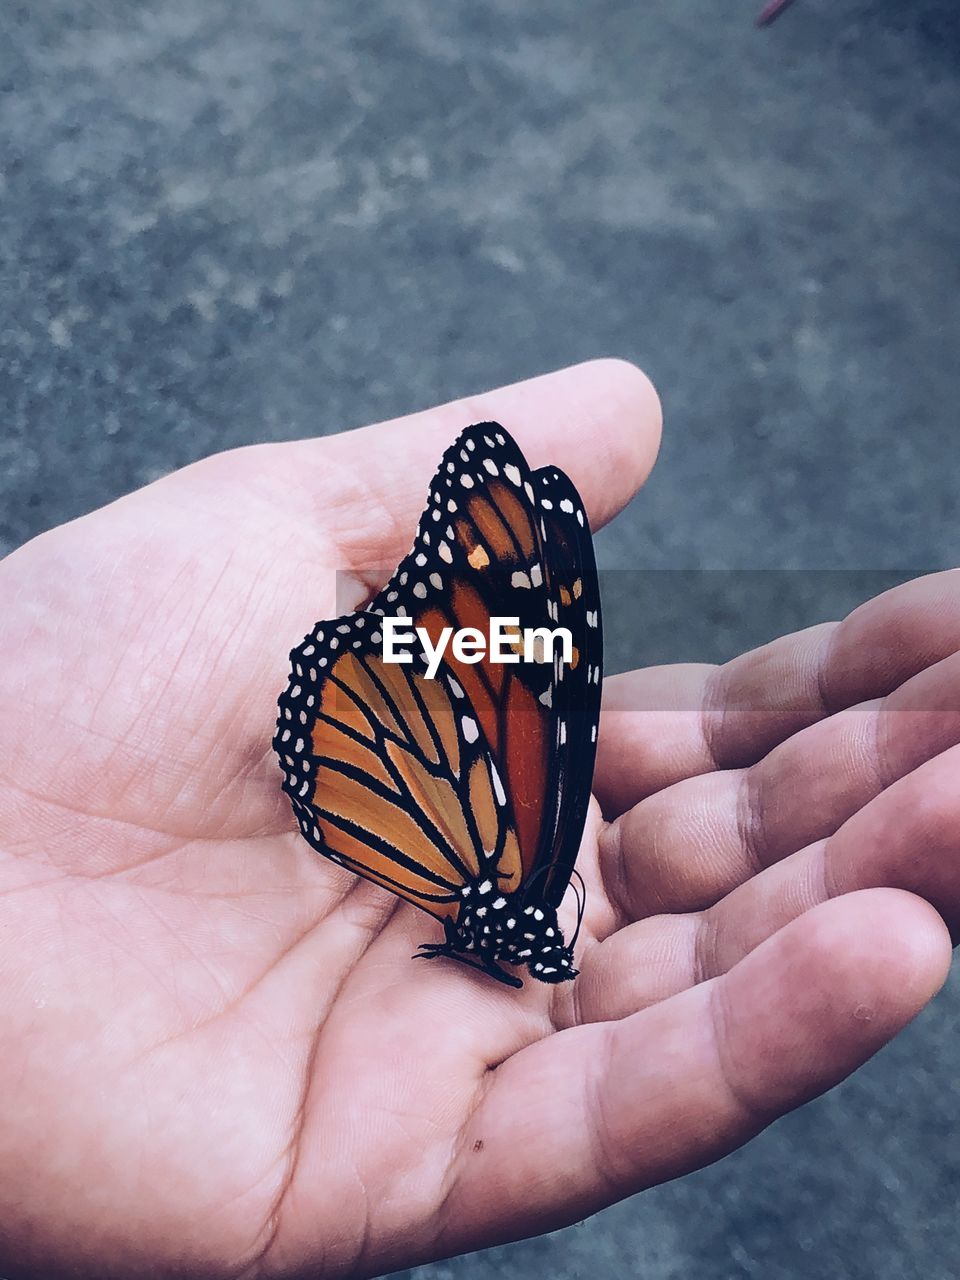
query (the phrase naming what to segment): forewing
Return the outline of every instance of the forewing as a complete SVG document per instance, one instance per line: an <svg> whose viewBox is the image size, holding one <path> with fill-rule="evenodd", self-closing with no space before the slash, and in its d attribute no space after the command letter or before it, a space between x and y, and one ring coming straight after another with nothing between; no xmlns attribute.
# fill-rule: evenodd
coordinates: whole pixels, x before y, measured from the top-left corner
<svg viewBox="0 0 960 1280"><path fill-rule="evenodd" d="M517 630L546 625L548 597L532 473L517 445L498 423L482 423L466 429L446 452L434 478L412 549L391 580L368 606L372 612L409 617L436 641L444 628L474 627L487 637L492 617L517 618ZM476 663L457 660L449 652L444 662L469 702L504 785L516 827L525 881L537 866L542 846L545 814L549 819L556 782L549 700L554 676L549 662L493 662L489 653Z"/></svg>

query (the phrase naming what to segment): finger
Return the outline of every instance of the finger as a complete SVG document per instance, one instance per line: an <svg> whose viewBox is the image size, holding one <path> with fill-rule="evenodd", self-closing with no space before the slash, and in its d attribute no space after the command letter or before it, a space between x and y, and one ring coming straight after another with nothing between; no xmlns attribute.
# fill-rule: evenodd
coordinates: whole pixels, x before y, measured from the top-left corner
<svg viewBox="0 0 960 1280"><path fill-rule="evenodd" d="M706 976L717 973L747 954L762 938L802 912L828 899L882 885L906 890L932 903L955 937L960 936L960 797L956 784L960 762L960 747L954 747L907 775L850 818L832 838L814 843L744 884L704 915L700 930L700 967Z"/></svg>
<svg viewBox="0 0 960 1280"><path fill-rule="evenodd" d="M317 503L329 492L340 517L336 532L344 561L355 569L391 567L408 549L433 474L444 451L463 428L474 422L497 420L512 433L533 467L553 463L568 472L579 490L594 529L605 523L631 499L652 468L659 444L661 419L658 398L645 374L625 360L595 360L396 419L329 438L271 447L300 487L307 485Z"/></svg>
<svg viewBox="0 0 960 1280"><path fill-rule="evenodd" d="M446 1204L444 1247L460 1249L552 1229L630 1194L710 1162L746 1141L777 1117L840 1081L900 1030L940 988L949 964L949 943L941 921L927 904L902 892L876 891L846 897L809 913L775 935L723 977L617 1022L572 1028L529 1047L496 1070L487 1094L464 1135L457 1179Z"/></svg>
<svg viewBox="0 0 960 1280"><path fill-rule="evenodd" d="M371 458L390 457L390 464L374 478L384 501L402 504L397 518L414 520L419 516L426 487L442 453L458 432L471 422L498 420L514 435L533 468L551 463L569 472L579 487L594 526L603 525L629 501L650 472L659 446L661 419L659 402L651 383L636 366L623 360L605 359L587 362L398 419L343 434L328 443L338 460L368 468Z"/></svg>
<svg viewBox="0 0 960 1280"><path fill-rule="evenodd" d="M578 1013L583 1020L620 1018L727 971L773 934L804 913L842 895L880 887L900 888L931 902L955 938L960 937L960 797L956 789L960 745L917 767L851 816L834 835L802 849L747 880L709 910L681 915L657 915L617 931L585 953L577 985Z"/></svg>
<svg viewBox="0 0 960 1280"><path fill-rule="evenodd" d="M623 812L654 791L694 772L747 766L794 733L836 711L885 695L909 678L960 649L960 578L951 570L913 580L866 602L840 623L825 623L774 641L716 668L688 668L678 679L667 667L631 673L606 681L598 747L597 788L606 815ZM662 735L662 749L652 730Z"/></svg>
<svg viewBox="0 0 960 1280"><path fill-rule="evenodd" d="M723 771L687 779L648 797L606 828L600 840L601 870L608 895L619 908L622 922L662 911L688 911L708 907L752 875L797 850L833 834L853 814L895 781L960 741L960 654L953 654L899 686L886 697L841 712L794 734L750 769Z"/></svg>
<svg viewBox="0 0 960 1280"><path fill-rule="evenodd" d="M606 678L603 683L601 716L598 736L594 791L607 819L620 815L645 796L653 794L681 779L709 772L716 768L704 731L702 706L708 685L718 668L714 664L688 664L658 665Z"/></svg>
<svg viewBox="0 0 960 1280"><path fill-rule="evenodd" d="M839 624L827 623L777 639L718 667L687 666L679 679L666 668L632 672L606 681L598 745L598 790L606 814L618 813L671 782L694 774L750 764L779 742L828 713L823 694L824 672ZM661 706L672 719L672 731L667 736L665 751L651 743L643 753L636 752L639 742L652 737L648 720L651 710Z"/></svg>

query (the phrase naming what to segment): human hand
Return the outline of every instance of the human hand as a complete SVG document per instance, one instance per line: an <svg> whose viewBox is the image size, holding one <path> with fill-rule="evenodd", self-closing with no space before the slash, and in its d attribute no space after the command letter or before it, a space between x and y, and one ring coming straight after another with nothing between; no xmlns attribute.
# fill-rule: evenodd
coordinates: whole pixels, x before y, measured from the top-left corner
<svg viewBox="0 0 960 1280"><path fill-rule="evenodd" d="M356 606L406 551L432 470L444 447L468 422L501 419L536 466L555 461L575 478L596 528L629 499L653 463L659 428L655 395L632 366L601 361L354 434L219 454L27 545L0 565L3 777L0 781L0 1154L0 1267L6 1275L165 1276L365 1275L555 1227L724 1154L791 1107L836 1083L900 1029L941 985L960 908L955 773L960 717L941 712L960 669L960 580L943 574L881 597L842 625L792 636L723 668L665 668L610 680L595 782L609 825L594 807L578 864L589 888L576 983L508 990L456 963L414 964L416 945L440 935L431 919L313 854L295 830L270 743L290 646L338 605L337 570L349 567Z"/></svg>

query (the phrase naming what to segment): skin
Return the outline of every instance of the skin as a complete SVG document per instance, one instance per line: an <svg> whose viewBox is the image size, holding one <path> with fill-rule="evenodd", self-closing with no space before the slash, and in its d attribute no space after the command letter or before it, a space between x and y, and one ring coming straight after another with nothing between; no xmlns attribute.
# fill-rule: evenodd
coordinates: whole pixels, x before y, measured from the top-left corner
<svg viewBox="0 0 960 1280"><path fill-rule="evenodd" d="M845 621L787 637L726 665L645 670L607 681L594 805L579 862L589 891L575 983L509 990L453 962L413 962L417 944L441 938L429 918L315 856L296 833L269 743L289 650L316 619L356 605L405 552L434 464L463 424L494 417L509 425L534 466L556 461L575 477L596 528L629 500L652 466L659 439L659 406L648 381L630 364L603 360L338 438L249 448L212 457L29 544L0 564L0 1035L0 1268L5 1276L365 1276L557 1227L726 1154L780 1115L843 1079L911 1020L943 983L960 914L960 709L960 579L949 573L919 580L868 603ZM576 908L569 898L561 918L569 936Z"/></svg>

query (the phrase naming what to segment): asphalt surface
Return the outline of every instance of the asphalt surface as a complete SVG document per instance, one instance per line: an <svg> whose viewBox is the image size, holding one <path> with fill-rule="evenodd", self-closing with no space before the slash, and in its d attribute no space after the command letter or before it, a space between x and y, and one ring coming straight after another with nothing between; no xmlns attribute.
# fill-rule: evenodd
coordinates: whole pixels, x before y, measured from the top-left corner
<svg viewBox="0 0 960 1280"><path fill-rule="evenodd" d="M960 246L960 18L952 0L800 0L769 30L754 30L752 0L717 6L700 0L425 3L193 0L7 3L0 22L0 552L201 455L236 444L334 431L604 353L642 363L661 389L667 422L661 461L644 493L600 538L612 669L676 658L722 659L788 629L836 616L890 582L957 562L958 250ZM404 1273L420 1280L487 1280L527 1272L563 1280L843 1277L853 1280L946 1280L960 1272L959 989L954 982L911 1029L848 1082L715 1167L650 1192L555 1235Z"/></svg>

